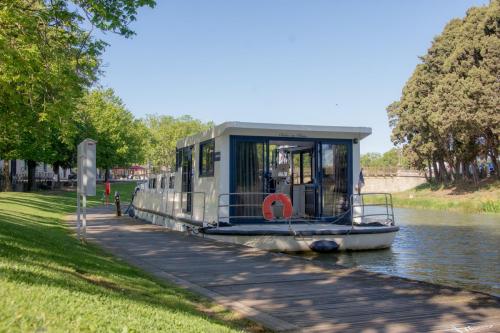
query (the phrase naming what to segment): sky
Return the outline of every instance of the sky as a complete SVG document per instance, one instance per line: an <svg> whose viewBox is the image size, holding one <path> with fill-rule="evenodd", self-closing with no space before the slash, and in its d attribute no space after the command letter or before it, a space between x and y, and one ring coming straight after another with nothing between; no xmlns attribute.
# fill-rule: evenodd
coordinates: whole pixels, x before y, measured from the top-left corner
<svg viewBox="0 0 500 333"><path fill-rule="evenodd" d="M213 121L217 124L227 121L241 121L340 126L364 126L372 128L373 134L361 142L361 152L384 152L393 147L385 108L400 97L402 88L435 36L439 34L450 19L464 16L469 7L487 4L489 0L427 0L411 1L391 0L365 1L353 0L157 0L157 7L139 10L138 19L130 26L138 34L130 39L107 33L103 37L110 45L103 56L104 72L100 85L106 88L113 88L137 118L150 114L179 116L187 114L204 121Z"/></svg>

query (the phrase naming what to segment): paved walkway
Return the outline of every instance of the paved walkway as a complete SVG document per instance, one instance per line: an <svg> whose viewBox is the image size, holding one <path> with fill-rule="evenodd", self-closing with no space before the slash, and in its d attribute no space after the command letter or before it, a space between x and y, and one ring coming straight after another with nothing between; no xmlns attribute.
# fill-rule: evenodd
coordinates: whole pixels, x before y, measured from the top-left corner
<svg viewBox="0 0 500 333"><path fill-rule="evenodd" d="M89 209L88 224L88 239L99 244L114 254L160 278L178 283L248 317L276 331L335 332L500 332L500 299L491 296L373 273L310 261L305 259L281 254L270 253L246 247L218 242L173 231L126 217L116 218L110 209Z"/></svg>

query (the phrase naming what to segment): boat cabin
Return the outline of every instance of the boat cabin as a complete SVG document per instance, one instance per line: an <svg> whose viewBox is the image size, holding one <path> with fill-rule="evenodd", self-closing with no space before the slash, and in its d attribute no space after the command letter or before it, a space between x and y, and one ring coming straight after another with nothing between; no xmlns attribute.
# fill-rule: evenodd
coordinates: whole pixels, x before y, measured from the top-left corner
<svg viewBox="0 0 500 333"><path fill-rule="evenodd" d="M262 202L267 195L273 193L283 193L291 199L293 207L293 220L329 221L344 219L350 222L350 196L355 190L359 175L360 141L371 133L371 128L358 127L291 125L239 122L226 122L201 133L179 140L177 144L176 163L173 175L159 175L148 183L148 189L172 193L163 200L166 204L165 210L169 215L208 224L219 223L243 224L264 222L262 211ZM278 201L274 214L279 219L281 211Z"/></svg>

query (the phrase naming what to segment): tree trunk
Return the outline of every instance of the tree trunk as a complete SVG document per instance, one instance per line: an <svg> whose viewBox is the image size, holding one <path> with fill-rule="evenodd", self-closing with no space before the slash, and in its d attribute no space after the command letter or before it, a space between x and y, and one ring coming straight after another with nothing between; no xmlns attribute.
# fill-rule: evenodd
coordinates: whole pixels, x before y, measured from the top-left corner
<svg viewBox="0 0 500 333"><path fill-rule="evenodd" d="M109 179L109 168L105 168L105 173L104 182L107 182Z"/></svg>
<svg viewBox="0 0 500 333"><path fill-rule="evenodd" d="M492 161L493 167L494 177L497 177L495 178L500 179L499 168L498 162L498 158L497 149L495 148L491 148L490 151L490 157Z"/></svg>
<svg viewBox="0 0 500 333"><path fill-rule="evenodd" d="M471 163L472 169L472 177L475 185L478 185L479 183L479 170L476 161L475 161Z"/></svg>
<svg viewBox="0 0 500 333"><path fill-rule="evenodd" d="M449 179L447 170L445 165L444 160L440 159L438 163L439 163L439 167L440 177L442 183L448 183Z"/></svg>
<svg viewBox="0 0 500 333"><path fill-rule="evenodd" d="M58 164L57 163L53 165L53 171L55 175L56 173L56 187L59 188L60 186L60 179L59 170L60 168Z"/></svg>
<svg viewBox="0 0 500 333"><path fill-rule="evenodd" d="M427 162L427 168L428 172L425 172L425 176L428 183L429 181L429 184L432 180L432 169L431 162L429 159Z"/></svg>
<svg viewBox="0 0 500 333"><path fill-rule="evenodd" d="M448 162L449 168L448 176L450 181L450 182L454 182L456 180L455 176L456 172L456 164L453 158L449 158L447 162Z"/></svg>
<svg viewBox="0 0 500 333"><path fill-rule="evenodd" d="M455 180L461 180L462 178L461 168L462 164L458 159L457 162L455 165Z"/></svg>
<svg viewBox="0 0 500 333"><path fill-rule="evenodd" d="M498 150L499 144L500 144L498 135L494 133L493 132L491 128L487 128L485 132L486 132L487 147L487 155L489 155L491 159L491 161L493 165L493 173L495 178L500 179L500 172L498 162Z"/></svg>
<svg viewBox="0 0 500 333"><path fill-rule="evenodd" d="M2 190L7 192L12 190L10 174L10 160L3 160L3 179Z"/></svg>
<svg viewBox="0 0 500 333"><path fill-rule="evenodd" d="M27 191L31 191L35 189L36 181L36 170L37 162L32 160L28 160L27 162L28 168L27 190Z"/></svg>
<svg viewBox="0 0 500 333"><path fill-rule="evenodd" d="M470 181L472 178L471 168L469 163L465 160L462 162L463 168L463 173L462 171L465 181Z"/></svg>
<svg viewBox="0 0 500 333"><path fill-rule="evenodd" d="M437 183L441 182L440 181L440 170L439 170L437 162L434 159L432 162L433 169L435 181Z"/></svg>

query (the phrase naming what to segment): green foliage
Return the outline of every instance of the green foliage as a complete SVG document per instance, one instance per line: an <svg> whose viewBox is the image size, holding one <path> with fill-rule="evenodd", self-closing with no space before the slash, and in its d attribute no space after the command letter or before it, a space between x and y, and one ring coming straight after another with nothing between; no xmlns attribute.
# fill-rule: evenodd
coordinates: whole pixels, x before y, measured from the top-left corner
<svg viewBox="0 0 500 333"><path fill-rule="evenodd" d="M386 167L395 168L404 168L408 167L406 160L403 158L401 150L397 148L393 148L383 154L377 153L367 153L362 155L360 161L362 167L375 168L388 168Z"/></svg>
<svg viewBox="0 0 500 333"><path fill-rule="evenodd" d="M0 5L0 156L5 157L49 161L53 158L51 148L51 141L55 138L62 142L68 142L71 116L75 106L75 100L80 97L85 88L95 81L98 62L102 44L93 40L78 25L72 16L55 17L51 9L41 2L35 1L7 0Z"/></svg>
<svg viewBox="0 0 500 333"><path fill-rule="evenodd" d="M161 167L163 166L173 168L175 163L175 154L177 141L183 138L200 132L208 129L213 126L213 122L204 123L187 115L176 118L171 116L167 116L149 115L144 121L145 126L149 129L150 137L150 142L147 155L148 160L152 163L154 167Z"/></svg>
<svg viewBox="0 0 500 333"><path fill-rule="evenodd" d="M91 138L97 141L96 161L97 166L106 170L115 166L128 166L134 163L139 163L144 161L145 153L145 146L147 139L147 130L141 121L134 119L134 116L125 107L122 101L114 93L111 89L104 90L94 90L84 96L79 104L75 119L78 130L77 143L86 138Z"/></svg>
<svg viewBox="0 0 500 333"><path fill-rule="evenodd" d="M234 313L225 311L204 299L175 286L161 282L115 258L105 253L94 245L81 243L70 233L63 221L65 214L74 213L76 198L74 191L58 195L47 195L32 193L0 193L0 332L7 332L219 332L233 332L252 327L250 322L237 319Z"/></svg>
<svg viewBox="0 0 500 333"><path fill-rule="evenodd" d="M500 103L500 1L494 0L487 6L470 9L464 19L455 19L448 23L441 35L435 38L430 48L404 87L400 100L391 104L387 109L390 124L393 128L392 137L394 144L403 146L404 155L413 166L422 169L430 166L437 172L436 176L442 181L450 180L452 175L457 177L471 166L473 177L477 178L477 158L491 157L498 175L497 164L500 128L500 113L497 108ZM454 173L449 175L445 167L445 161Z"/></svg>
<svg viewBox="0 0 500 333"><path fill-rule="evenodd" d="M6 0L0 2L0 156L5 159L15 158L47 162L62 165L71 159L76 131L73 121L79 99L85 94L86 90L96 82L100 73L100 57L106 45L104 41L95 39L92 33L95 28L105 31L110 31L129 37L134 33L128 26L131 21L135 20L138 8L145 6L151 7L156 3L152 0L80 0L71 2L66 0Z"/></svg>

